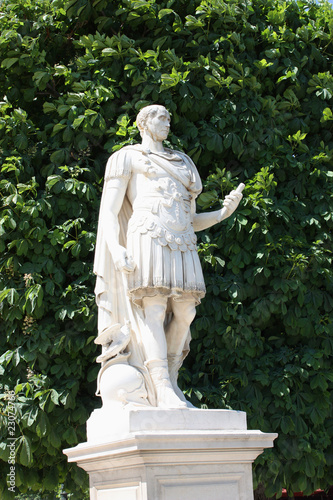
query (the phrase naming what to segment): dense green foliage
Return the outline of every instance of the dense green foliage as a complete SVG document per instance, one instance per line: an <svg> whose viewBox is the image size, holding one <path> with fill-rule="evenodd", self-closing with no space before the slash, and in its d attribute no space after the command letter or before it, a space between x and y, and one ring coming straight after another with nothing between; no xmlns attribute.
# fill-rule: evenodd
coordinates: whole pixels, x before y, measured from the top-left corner
<svg viewBox="0 0 333 500"><path fill-rule="evenodd" d="M94 362L99 350L93 342L96 332L96 308L94 304L92 266L100 194L107 155L125 144L140 142L134 119L141 106L155 102L165 105L173 116L169 147L186 151L196 162L206 187L197 205L203 211L219 207L225 194L240 182L246 182L244 201L233 217L198 236L208 290L192 329L192 350L181 373L181 381L194 405L246 410L249 428L280 432L274 448L265 452L255 463L256 481L266 484L268 496L283 490L308 492L333 484L332 414L333 286L332 260L333 124L332 104L333 18L331 7L301 0L173 0L167 1L92 0L4 0L0 20L1 71L0 75L1 233L0 251L1 375L1 499L12 498L4 479L8 471L7 422L10 390L16 390L16 473L17 491L52 491L61 482L80 499L80 488L87 485L84 471L67 462L61 451L85 440L85 422L92 409L101 403L93 396L98 367Z"/></svg>

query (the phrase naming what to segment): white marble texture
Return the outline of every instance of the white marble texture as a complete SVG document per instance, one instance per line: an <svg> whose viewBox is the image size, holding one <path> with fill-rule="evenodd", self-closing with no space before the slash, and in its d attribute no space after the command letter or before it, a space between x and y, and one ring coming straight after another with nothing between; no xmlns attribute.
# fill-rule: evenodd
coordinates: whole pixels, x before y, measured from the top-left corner
<svg viewBox="0 0 333 500"><path fill-rule="evenodd" d="M201 500L206 497L215 500L253 500L252 464L255 459L264 449L272 446L276 435L247 430L245 413L228 410L199 410L185 409L169 410L154 408L123 410L123 417L126 422L118 434L99 436L95 429L88 430L88 442L64 451L70 462L74 461L90 474L90 500Z"/></svg>
<svg viewBox="0 0 333 500"><path fill-rule="evenodd" d="M117 439L139 431L209 431L224 429L232 431L242 430L246 429L246 412L227 410L202 410L185 408L185 409L170 410L147 407L140 409L136 407L132 409L118 407L120 408L113 407L112 412L104 408L94 410L87 422L87 438L88 442L107 442L111 440ZM109 418L112 414L112 420Z"/></svg>
<svg viewBox="0 0 333 500"><path fill-rule="evenodd" d="M207 228L231 215L241 201L243 185L226 196L222 208L217 211L197 214L195 201L202 188L200 177L192 160L184 153L164 148L163 141L167 138L170 126L170 115L163 106L154 105L143 108L137 116L137 123L142 139L142 144L124 147L112 155L107 164L100 210L94 268L97 277L95 290L98 309L98 335L95 343L102 345L102 353L96 360L102 364L98 380L98 386L104 405L111 406L127 405L148 406L163 408L180 408L191 407L177 385L178 371L189 350L191 323L194 319L196 306L205 295L205 284L196 247L196 232ZM128 364L132 370L121 369ZM125 377L122 382L121 372Z"/></svg>

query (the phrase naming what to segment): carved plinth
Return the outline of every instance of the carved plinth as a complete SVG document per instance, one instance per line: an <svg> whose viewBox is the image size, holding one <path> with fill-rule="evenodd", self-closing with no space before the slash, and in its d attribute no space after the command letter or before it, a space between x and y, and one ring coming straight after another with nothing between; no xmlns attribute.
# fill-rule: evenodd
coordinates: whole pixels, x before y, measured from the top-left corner
<svg viewBox="0 0 333 500"><path fill-rule="evenodd" d="M90 500L202 500L206 498L213 500L253 500L252 473L252 464L255 459L265 448L272 447L277 434L266 434L259 431L247 430L245 413L228 410L201 410L193 409L163 410L151 409L122 410L122 425L117 436L112 415L107 426L103 415L94 412L88 424L88 442L64 451L70 462L75 462L88 472L90 480ZM100 426L104 425L105 436L94 426L98 422Z"/></svg>

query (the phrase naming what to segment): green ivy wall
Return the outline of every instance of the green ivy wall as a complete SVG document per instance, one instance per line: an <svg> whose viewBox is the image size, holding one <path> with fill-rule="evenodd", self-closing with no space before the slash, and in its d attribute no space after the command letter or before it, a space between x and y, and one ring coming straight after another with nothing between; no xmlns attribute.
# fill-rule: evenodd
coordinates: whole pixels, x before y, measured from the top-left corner
<svg viewBox="0 0 333 500"><path fill-rule="evenodd" d="M16 391L16 492L42 491L43 500L62 483L80 500L87 485L85 473L65 460L61 450L85 440L85 421L100 401L94 395L97 374L96 319L92 266L100 196L106 159L114 150L140 140L134 121L139 108L154 102L165 105L173 117L168 146L186 151L197 164L206 189L197 202L199 211L220 208L224 195L241 182L245 183L244 199L236 214L220 225L199 234L199 250L205 273L208 295L199 308L192 330L191 352L181 373L181 383L192 403L199 407L240 409L247 412L249 428L280 433L275 445L255 462L255 484L263 483L268 497L283 490L307 492L333 484L332 419L333 289L332 268L333 188L333 118L332 109L333 13L329 4L298 0L173 0L167 1L4 0L0 8L0 94L1 214L0 266L1 442L0 447L1 499L14 498L7 488L9 391Z"/></svg>

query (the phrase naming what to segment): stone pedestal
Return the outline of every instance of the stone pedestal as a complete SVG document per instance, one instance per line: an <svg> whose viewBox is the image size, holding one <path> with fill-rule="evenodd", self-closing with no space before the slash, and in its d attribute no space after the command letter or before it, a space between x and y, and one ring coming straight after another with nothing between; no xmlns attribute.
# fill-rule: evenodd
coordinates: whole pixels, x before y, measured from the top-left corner
<svg viewBox="0 0 333 500"><path fill-rule="evenodd" d="M94 411L87 424L88 442L64 451L70 462L75 462L88 472L90 480L90 500L205 500L253 500L252 471L252 464L255 459L265 448L272 447L276 434L266 434L259 431L247 430L245 413L228 410L209 410L187 409L165 410L155 408L124 410L117 415L106 413L104 409Z"/></svg>

